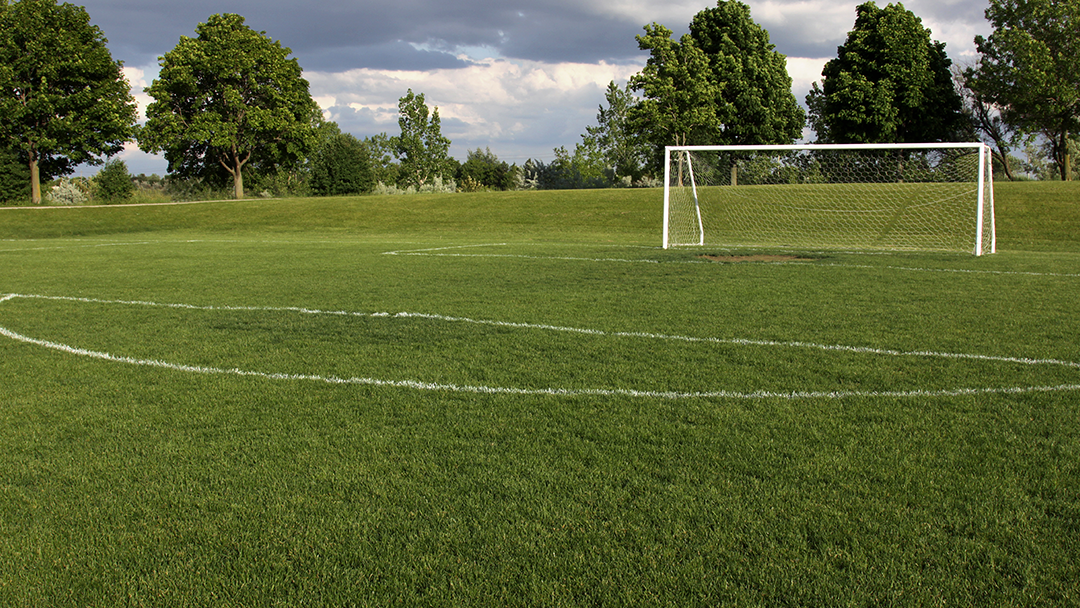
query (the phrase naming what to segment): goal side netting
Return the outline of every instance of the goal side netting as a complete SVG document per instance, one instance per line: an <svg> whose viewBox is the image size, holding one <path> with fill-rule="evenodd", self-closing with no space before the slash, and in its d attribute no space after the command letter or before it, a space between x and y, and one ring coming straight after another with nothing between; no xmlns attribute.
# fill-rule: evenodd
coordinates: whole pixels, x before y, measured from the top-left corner
<svg viewBox="0 0 1080 608"><path fill-rule="evenodd" d="M991 156L985 144L949 144L738 146L682 146L665 148L664 246L708 246L940 251L970 252L979 255L996 251Z"/></svg>

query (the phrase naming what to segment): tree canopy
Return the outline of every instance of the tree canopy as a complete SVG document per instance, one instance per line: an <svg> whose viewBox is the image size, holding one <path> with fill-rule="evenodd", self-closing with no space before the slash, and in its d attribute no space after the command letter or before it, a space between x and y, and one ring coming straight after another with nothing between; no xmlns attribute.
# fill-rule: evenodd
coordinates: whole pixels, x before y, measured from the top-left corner
<svg viewBox="0 0 1080 608"><path fill-rule="evenodd" d="M751 19L749 6L735 0L719 0L716 7L699 12L690 24L690 32L674 42L671 30L656 23L645 26L645 34L637 37L640 49L651 52L645 68L631 79L631 87L644 96L630 111L633 127L655 146L695 144L772 144L791 143L800 136L805 122L805 114L791 92L791 79L786 68L786 57L775 51L767 32Z"/></svg>
<svg viewBox="0 0 1080 608"><path fill-rule="evenodd" d="M376 185L368 146L351 134L341 132L335 123L328 123L322 128L325 132L311 158L311 189L316 195L333 196L365 193L373 190Z"/></svg>
<svg viewBox="0 0 1080 608"><path fill-rule="evenodd" d="M399 181L405 186L420 187L437 178L450 177L453 173L449 155L450 140L442 135L438 106L429 111L423 92L415 95L410 88L406 95L399 99L399 116L398 120L401 134L392 141L396 154L400 160Z"/></svg>
<svg viewBox="0 0 1080 608"><path fill-rule="evenodd" d="M196 28L197 38L182 37L175 48L160 58L160 75L145 91L155 100L147 106L147 120L138 137L140 149L150 153L164 152L171 173L184 177L211 177L223 170L232 178L235 196L243 198L243 170L249 163L267 171L300 163L314 144L316 128L321 119L317 104L311 98L308 84L296 59L289 59L290 49L245 25L243 16L232 14L214 15Z"/></svg>
<svg viewBox="0 0 1080 608"><path fill-rule="evenodd" d="M41 181L72 173L79 163L101 163L101 156L111 156L119 152L135 131L136 107L120 62L113 60L100 29L92 25L85 9L71 4L57 4L55 0L20 0L11 4L0 2L0 117L0 148L13 151L29 171L31 199L35 205L41 202Z"/></svg>
<svg viewBox="0 0 1080 608"><path fill-rule="evenodd" d="M971 88L998 106L1005 121L1028 133L1040 133L1046 137L1061 179L1067 180L1072 178L1069 152L1070 136L1080 132L1080 0L991 0L985 14L995 30L988 38L977 36L975 42L981 56L979 64L967 73Z"/></svg>
<svg viewBox="0 0 1080 608"><path fill-rule="evenodd" d="M962 111L961 100L954 87L944 43L930 40L931 31L922 26L921 19L900 4L891 4L881 9L871 1L858 6L854 28L838 51L837 57L825 64L821 87L816 82L806 99L810 112L810 123L821 143L911 143L961 140L969 133Z"/></svg>

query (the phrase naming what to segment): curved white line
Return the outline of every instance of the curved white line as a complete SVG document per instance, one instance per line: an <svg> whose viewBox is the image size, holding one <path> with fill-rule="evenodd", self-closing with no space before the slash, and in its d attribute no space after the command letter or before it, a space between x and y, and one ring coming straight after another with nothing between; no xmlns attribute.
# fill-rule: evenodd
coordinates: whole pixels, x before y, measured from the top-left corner
<svg viewBox="0 0 1080 608"><path fill-rule="evenodd" d="M253 377L274 380L304 380L328 383L404 388L422 390L492 394L564 396L616 396L670 399L711 398L753 399L781 398L788 399L879 397L909 398L914 397L943 397L988 394L1018 394L1042 392L1080 391L1080 385L1070 384L1051 386L976 388L900 391L801 391L783 392L767 391L739 392L722 390L690 392L668 391L641 391L629 389L577 389L551 388L531 389L434 383L410 380L388 380L358 377L346 378L305 374L292 374L186 365L151 359L142 359L114 355L34 338L0 327L0 334L17 341L94 359L202 374L220 374ZM613 337L633 337L743 345L797 347L892 356L913 356L942 357L1034 365L1055 365L1080 368L1080 363L1050 359L1033 359L925 351L909 352L837 345L821 345L809 343L718 339L631 332L616 332L533 324L487 321L418 313L361 313L341 311L330 311L293 307L256 307L206 306L54 296L8 294L0 298L0 303L18 298L26 298L94 303L139 305L200 310L287 312L359 316L432 319L453 322L465 322L516 328L543 329Z"/></svg>

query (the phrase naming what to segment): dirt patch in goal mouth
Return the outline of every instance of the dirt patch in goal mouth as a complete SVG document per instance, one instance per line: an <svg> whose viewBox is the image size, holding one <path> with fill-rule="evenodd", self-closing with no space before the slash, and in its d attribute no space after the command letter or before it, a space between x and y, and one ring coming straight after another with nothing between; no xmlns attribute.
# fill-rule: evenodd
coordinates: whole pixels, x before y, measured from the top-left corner
<svg viewBox="0 0 1080 608"><path fill-rule="evenodd" d="M706 260L723 263L756 262L803 262L814 261L814 258L804 257L793 255L771 254L730 255L704 254L697 257Z"/></svg>

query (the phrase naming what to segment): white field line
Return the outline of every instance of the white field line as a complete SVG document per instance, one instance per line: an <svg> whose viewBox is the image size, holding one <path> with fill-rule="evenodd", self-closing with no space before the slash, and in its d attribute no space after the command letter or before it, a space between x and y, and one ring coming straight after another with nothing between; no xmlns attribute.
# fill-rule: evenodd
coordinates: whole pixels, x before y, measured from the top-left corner
<svg viewBox="0 0 1080 608"><path fill-rule="evenodd" d="M860 346L817 344L810 342L686 336L647 332L610 331L555 325L478 319L427 313L403 312L365 312L317 309L301 307L219 306L127 300L110 300L64 296L50 296L31 294L9 294L0 298L0 302L19 298L115 305L126 305L208 311L265 312L292 312L302 314L386 318L421 319L509 328L553 331L603 337L647 339L725 345L794 348L880 356L937 358L1026 365L1046 365L1080 369L1080 362L1051 359L1041 359L933 351L929 350L909 351Z"/></svg>
<svg viewBox="0 0 1080 608"><path fill-rule="evenodd" d="M30 338L0 327L0 334L19 341L82 356L115 362L202 374L215 374L262 378L270 380L313 381L341 385L362 385L420 390L501 395L573 397L586 396L602 396L648 398L676 400L700 398L759 399L786 399L891 397L896 398L961 396L991 394L1017 394L1043 392L1080 391L1080 385L1068 385L1004 388L967 388L942 390L888 391L809 391L783 392L761 391L743 393L731 391L678 392L672 391L641 391L626 389L574 389L552 388L531 389L434 383L406 380L385 380L358 377L342 378L329 376L276 373L175 364L153 359L138 359L78 348L52 342Z"/></svg>
<svg viewBox="0 0 1080 608"><path fill-rule="evenodd" d="M714 398L750 399L780 398L785 399L884 397L906 398L919 397L943 397L988 394L1012 394L1073 391L1080 390L1080 385L973 388L897 391L800 391L784 392L768 391L738 392L725 390L690 392L666 391L640 391L628 389L576 389L554 388L527 389L511 387L474 386L404 380L387 380L361 377L341 378L330 376L278 373L184 365L152 359L140 359L89 350L34 338L0 327L0 334L17 341L87 357L108 361L194 373L232 375L277 380L302 380L344 385L364 385L437 391L517 395L578 396L613 396L669 399ZM553 330L601 336L645 338L726 344L807 348L895 356L926 356L1038 365L1056 365L1078 368L1080 363L1059 360L1004 357L923 351L904 352L894 350L794 342L718 339L635 332L615 332L548 325L477 320L460 317L414 313L363 313L344 311L332 311L295 307L258 307L206 306L54 296L8 294L0 298L0 303L19 298L110 304L148 306L197 310L250 311L279 311L313 314L432 319L450 322L463 322L506 327Z"/></svg>

